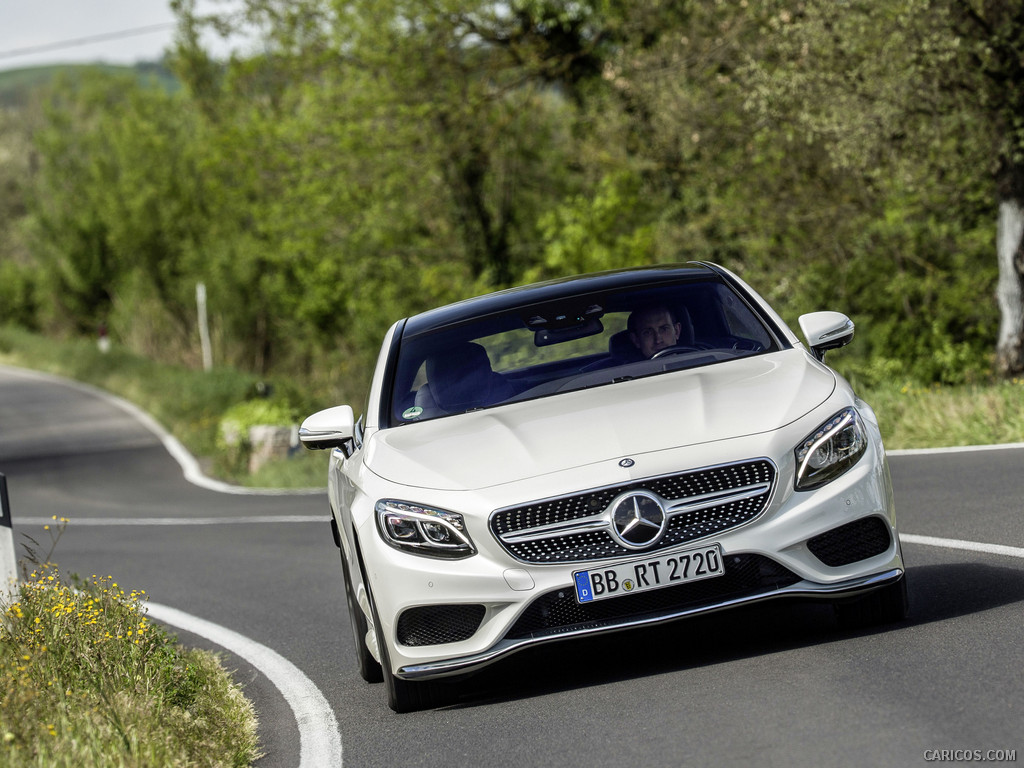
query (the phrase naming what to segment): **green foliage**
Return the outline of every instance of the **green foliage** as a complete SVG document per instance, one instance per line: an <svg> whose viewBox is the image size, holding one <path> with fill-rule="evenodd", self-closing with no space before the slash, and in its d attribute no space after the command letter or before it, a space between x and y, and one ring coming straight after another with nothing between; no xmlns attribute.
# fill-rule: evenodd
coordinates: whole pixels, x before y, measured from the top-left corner
<svg viewBox="0 0 1024 768"><path fill-rule="evenodd" d="M538 279L545 275L571 275L650 263L653 252L653 225L650 221L656 213L646 206L638 178L621 173L601 179L593 197L574 196L540 218L539 227L546 243L542 269L528 275L528 279Z"/></svg>
<svg viewBox="0 0 1024 768"><path fill-rule="evenodd" d="M264 425L290 426L296 423L305 415L285 400L266 398L260 398L243 402L229 408L221 420L222 427L229 424L232 430L244 431L253 426Z"/></svg>
<svg viewBox="0 0 1024 768"><path fill-rule="evenodd" d="M161 62L141 62L131 67L110 64L60 65L50 65L0 71L0 107L9 108L23 108L33 103L40 89L49 85L57 78L77 77L81 73L89 73L99 70L110 74L125 75L133 75L141 85L160 88L169 92L177 91L180 87L178 82Z"/></svg>
<svg viewBox="0 0 1024 768"><path fill-rule="evenodd" d="M479 0L243 2L238 15L199 15L194 0L175 0L180 43L169 62L183 85L177 92L143 87L136 78L94 72L55 83L31 145L35 166L14 166L15 185L0 206L24 200L13 235L0 244L0 317L57 334L91 334L104 322L118 345L160 360L199 367L195 284L206 284L215 362L265 377L292 376L334 399L360 403L386 329L402 316L488 290L538 278L637 264L706 259L737 269L793 322L800 313L826 308L846 311L862 330L844 366L868 383L896 374L930 382L973 381L988 374L997 325L992 238L997 165L1013 161L1023 88L997 90L993 73L1011 74L1019 2L986 5L980 24L966 4L944 0L733 3L629 3L618 0L522 0L504 5ZM259 51L218 64L201 45L205 29L228 34L236 24L263 31Z"/></svg>
<svg viewBox="0 0 1024 768"><path fill-rule="evenodd" d="M188 247L197 235L194 226L204 199L190 142L196 128L173 95L139 86L135 80L92 72L57 84L49 108L49 123L36 135L36 145L44 160L36 181L33 201L39 258L52 277L53 314L47 319L55 326L90 332L117 308L121 290L131 284L148 283L163 312L175 321L183 335L190 294Z"/></svg>
<svg viewBox="0 0 1024 768"><path fill-rule="evenodd" d="M960 3L903 0L893 3L850 2L838 14L833 3L807 2L796 12L784 3L770 5L761 27L765 56L748 58L744 76L750 85L745 107L771 126L765 133L794 153L818 154L813 172L832 182L807 191L817 196L816 209L842 212L828 227L808 227L801 238L815 255L785 282L793 300L780 302L790 317L813 308L815 296L852 315L862 331L858 358L845 363L849 374L872 384L894 375L925 382L957 383L981 379L991 372L999 318L993 300L997 272L993 245L995 148L1003 140L992 133L997 124L998 102L987 98L975 71L978 62L965 57Z"/></svg>
<svg viewBox="0 0 1024 768"><path fill-rule="evenodd" d="M39 269L29 265L22 265L12 261L0 261L0 323L13 323L30 329L36 325L39 308L39 300L37 294L37 286L41 282Z"/></svg>
<svg viewBox="0 0 1024 768"><path fill-rule="evenodd" d="M33 328L37 323L42 297L38 288L43 272L34 261L28 245L26 196L30 177L33 152L31 133L36 114L33 110L26 108L19 111L9 110L0 111L0 323L12 322ZM10 85L11 79L0 79L0 94L5 82Z"/></svg>
<svg viewBox="0 0 1024 768"><path fill-rule="evenodd" d="M1021 442L1024 437L1024 412L1019 406L1024 393L1024 380L1012 379L982 386L973 384L950 386L938 384L925 385L893 377L863 394L878 415L886 448L900 449L990 445Z"/></svg>
<svg viewBox="0 0 1024 768"><path fill-rule="evenodd" d="M54 564L38 564L20 586L17 600L5 606L0 631L0 750L5 766L193 765L198 766L248 766L259 756L254 712L214 655L202 651L185 649L146 616L144 591L125 592L110 576L96 576L83 580L65 579ZM67 520L55 521L62 531Z"/></svg>
<svg viewBox="0 0 1024 768"><path fill-rule="evenodd" d="M228 409L220 419L217 442L219 467L229 478L244 477L249 474L249 462L254 448L250 436L250 428L260 426L267 426L283 428L292 428L307 415L282 398L259 398L237 404Z"/></svg>

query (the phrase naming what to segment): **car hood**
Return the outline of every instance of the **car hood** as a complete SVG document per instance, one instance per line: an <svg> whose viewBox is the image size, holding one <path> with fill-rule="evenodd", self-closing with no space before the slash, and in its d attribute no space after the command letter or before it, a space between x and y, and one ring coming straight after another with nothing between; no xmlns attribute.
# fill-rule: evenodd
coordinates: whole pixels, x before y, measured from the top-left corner
<svg viewBox="0 0 1024 768"><path fill-rule="evenodd" d="M649 377L378 431L368 438L364 462L374 474L403 485L444 490L478 489L560 471L621 457L769 432L793 422L825 401L835 389L836 378L828 369L811 361L804 351L796 349Z"/></svg>

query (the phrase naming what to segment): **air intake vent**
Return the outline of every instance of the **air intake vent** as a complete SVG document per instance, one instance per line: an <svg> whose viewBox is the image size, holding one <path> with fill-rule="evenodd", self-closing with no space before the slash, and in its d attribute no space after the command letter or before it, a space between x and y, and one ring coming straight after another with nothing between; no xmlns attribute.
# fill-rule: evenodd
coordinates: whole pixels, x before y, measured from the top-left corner
<svg viewBox="0 0 1024 768"><path fill-rule="evenodd" d="M869 517L833 529L808 540L808 549L824 564L831 567L838 567L863 560L885 552L891 544L890 529L886 522L877 517Z"/></svg>
<svg viewBox="0 0 1024 768"><path fill-rule="evenodd" d="M415 607L405 611L400 615L397 628L397 637L400 644L407 646L424 646L458 642L470 638L478 629L485 613L485 606L477 604L453 604Z"/></svg>

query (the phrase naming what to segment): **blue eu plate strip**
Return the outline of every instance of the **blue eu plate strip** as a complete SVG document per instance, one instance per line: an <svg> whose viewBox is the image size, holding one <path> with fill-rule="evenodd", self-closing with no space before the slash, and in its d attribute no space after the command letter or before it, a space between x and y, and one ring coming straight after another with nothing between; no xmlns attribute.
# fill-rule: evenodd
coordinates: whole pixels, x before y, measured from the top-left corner
<svg viewBox="0 0 1024 768"><path fill-rule="evenodd" d="M590 582L589 572L578 572L574 575L576 584L576 588L579 602L586 602L594 600Z"/></svg>

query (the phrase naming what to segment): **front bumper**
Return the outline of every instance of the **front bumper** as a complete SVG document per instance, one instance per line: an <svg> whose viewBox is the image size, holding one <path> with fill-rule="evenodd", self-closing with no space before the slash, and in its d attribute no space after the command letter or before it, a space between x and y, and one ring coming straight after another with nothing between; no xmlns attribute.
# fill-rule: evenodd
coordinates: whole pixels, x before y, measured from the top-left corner
<svg viewBox="0 0 1024 768"><path fill-rule="evenodd" d="M885 586L900 579L904 573L889 477L883 454L876 443L852 470L821 489L804 493L792 490L793 466L782 451L774 451L780 474L768 508L753 521L681 547L709 541L720 545L728 574L696 584L693 595L676 586L652 591L653 603L640 607L637 594L599 601L602 607L585 609L576 603L572 574L580 564L539 564L519 562L500 546L487 527L486 514L466 517L470 532L479 554L459 561L443 561L399 552L382 542L368 514L356 526L392 674L412 681L461 674L489 664L509 654L531 646L576 637L656 624L778 598L813 598L835 600ZM410 642L409 616L426 616L435 610L447 622L462 625L458 632L420 635ZM471 495L423 499L442 508L490 510L500 507L504 499ZM866 529L874 540L844 556L848 530ZM510 500L542 496L518 486L505 489ZM697 464L692 457L668 457L666 467ZM700 458L714 462L719 458L706 446ZM731 565L744 572L728 581ZM722 445L722 459L736 447ZM599 484L582 482L575 487Z"/></svg>
<svg viewBox="0 0 1024 768"><path fill-rule="evenodd" d="M654 615L602 621L599 625L583 626L560 632L528 637L503 639L485 651L471 655L403 666L395 672L398 677L409 680L428 679L467 673L484 667L510 654L536 645L595 634L653 625L779 598L806 598L835 599L852 596L897 582L904 574L903 568L894 568L877 574L828 585L802 581L766 592L727 599L696 607L683 608Z"/></svg>

